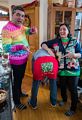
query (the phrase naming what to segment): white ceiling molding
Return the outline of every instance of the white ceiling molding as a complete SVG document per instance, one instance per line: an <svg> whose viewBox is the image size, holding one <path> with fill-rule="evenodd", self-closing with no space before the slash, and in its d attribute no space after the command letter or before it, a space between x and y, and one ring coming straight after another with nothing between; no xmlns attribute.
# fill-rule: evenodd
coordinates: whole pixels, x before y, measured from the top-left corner
<svg viewBox="0 0 82 120"><path fill-rule="evenodd" d="M12 5L18 5L28 3L35 1L33 0L0 0L0 6L3 6L8 7Z"/></svg>
<svg viewBox="0 0 82 120"><path fill-rule="evenodd" d="M8 2L10 0L0 0L0 2Z"/></svg>
<svg viewBox="0 0 82 120"><path fill-rule="evenodd" d="M32 2L36 0L9 0L9 5L19 5Z"/></svg>
<svg viewBox="0 0 82 120"><path fill-rule="evenodd" d="M9 6L9 0L0 0L0 6L3 6L8 8Z"/></svg>

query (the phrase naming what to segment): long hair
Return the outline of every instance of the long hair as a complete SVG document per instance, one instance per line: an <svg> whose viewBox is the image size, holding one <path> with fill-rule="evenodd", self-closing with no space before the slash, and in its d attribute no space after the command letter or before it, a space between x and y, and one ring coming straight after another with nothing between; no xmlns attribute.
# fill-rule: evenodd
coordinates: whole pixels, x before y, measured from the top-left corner
<svg viewBox="0 0 82 120"><path fill-rule="evenodd" d="M68 32L69 32L67 37L70 38L72 37L72 34L70 32L70 28L68 24L64 23L62 23L61 25L60 23L59 29L60 31L60 27L64 25L65 25L68 30ZM59 32L57 35L57 38L61 38Z"/></svg>

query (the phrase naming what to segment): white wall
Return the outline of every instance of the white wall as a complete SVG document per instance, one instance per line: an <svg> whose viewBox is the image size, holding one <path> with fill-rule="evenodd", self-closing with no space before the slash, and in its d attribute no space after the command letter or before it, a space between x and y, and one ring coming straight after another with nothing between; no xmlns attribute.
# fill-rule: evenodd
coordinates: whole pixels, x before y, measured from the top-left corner
<svg viewBox="0 0 82 120"><path fill-rule="evenodd" d="M39 37L39 47L40 45L43 41L47 40L47 12L48 4L48 0L40 0L40 9L39 16L40 14L39 19L39 24L40 22L39 26L40 24L40 29L39 34L40 32Z"/></svg>
<svg viewBox="0 0 82 120"><path fill-rule="evenodd" d="M0 35L3 27L4 26L6 25L8 21L0 21Z"/></svg>

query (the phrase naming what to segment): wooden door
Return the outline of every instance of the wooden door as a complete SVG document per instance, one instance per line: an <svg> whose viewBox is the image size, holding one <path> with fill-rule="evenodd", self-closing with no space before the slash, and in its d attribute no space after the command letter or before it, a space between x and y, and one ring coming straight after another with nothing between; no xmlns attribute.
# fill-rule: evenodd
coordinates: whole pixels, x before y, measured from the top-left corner
<svg viewBox="0 0 82 120"><path fill-rule="evenodd" d="M29 17L30 23L30 27L33 26L37 27L38 32L37 33L37 34L32 34L34 35L27 36L27 40L28 40L30 47L30 51L33 53L30 53L29 60L28 58L26 70L25 74L31 77L32 77L32 56L35 51L39 48L39 32L38 34L39 31L39 6L33 5L31 6L24 7L26 15L30 16ZM25 23L26 26L28 26L28 22L27 24Z"/></svg>

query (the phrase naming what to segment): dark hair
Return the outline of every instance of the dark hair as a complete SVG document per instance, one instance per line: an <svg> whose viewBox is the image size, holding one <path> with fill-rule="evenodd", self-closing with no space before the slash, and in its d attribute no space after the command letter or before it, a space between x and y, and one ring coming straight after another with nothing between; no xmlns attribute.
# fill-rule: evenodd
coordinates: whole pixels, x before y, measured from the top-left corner
<svg viewBox="0 0 82 120"><path fill-rule="evenodd" d="M23 11L24 13L24 10L22 6L13 6L12 9L12 13L13 15L16 11L17 10Z"/></svg>
<svg viewBox="0 0 82 120"><path fill-rule="evenodd" d="M65 25L69 32L67 37L69 38L73 37L72 36L70 32L70 28L68 24L64 23L62 23L61 25L60 23L59 30L61 26ZM60 34L58 32L57 37L60 37Z"/></svg>

